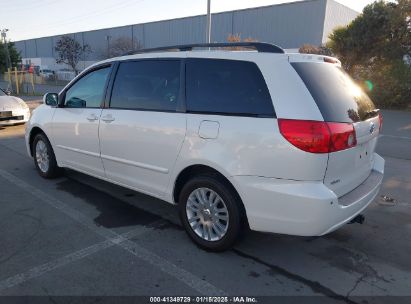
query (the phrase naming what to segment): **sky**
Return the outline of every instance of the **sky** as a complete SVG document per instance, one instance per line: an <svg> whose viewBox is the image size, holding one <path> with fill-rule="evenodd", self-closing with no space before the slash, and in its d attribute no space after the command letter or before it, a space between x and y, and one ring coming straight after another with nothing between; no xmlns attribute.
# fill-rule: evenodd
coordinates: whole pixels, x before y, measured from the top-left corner
<svg viewBox="0 0 411 304"><path fill-rule="evenodd" d="M205 14L207 6L207 0L12 0L0 0L0 29L9 29L8 38L13 41L91 30L133 24ZM288 0L211 0L211 13L218 12L290 2L295 2ZM373 0L336 0L340 3L360 12L366 4L373 3Z"/></svg>

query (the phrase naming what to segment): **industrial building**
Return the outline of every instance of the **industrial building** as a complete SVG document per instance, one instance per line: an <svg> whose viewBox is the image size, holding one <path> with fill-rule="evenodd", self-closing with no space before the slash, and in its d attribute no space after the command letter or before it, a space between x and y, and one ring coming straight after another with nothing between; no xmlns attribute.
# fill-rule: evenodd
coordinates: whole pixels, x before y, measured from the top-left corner
<svg viewBox="0 0 411 304"><path fill-rule="evenodd" d="M229 34L239 34L243 38L251 38L257 40L276 44L286 49L298 49L301 45L306 43L316 45L320 45L326 42L330 33L335 27L346 25L356 17L359 13L333 0L308 0L254 8L230 11L212 14L212 22L211 41L216 42L226 42ZM206 15L200 15L175 19L81 32L66 34L77 40L80 44L89 46L92 52L86 56L79 66L80 69L103 58L103 54L110 48L110 43L119 38L127 38L145 48L157 47L170 45L205 42L206 36ZM64 67L55 63L55 45L61 36L51 36L20 41L16 41L16 47L21 53L24 63L32 63L41 67L56 70Z"/></svg>

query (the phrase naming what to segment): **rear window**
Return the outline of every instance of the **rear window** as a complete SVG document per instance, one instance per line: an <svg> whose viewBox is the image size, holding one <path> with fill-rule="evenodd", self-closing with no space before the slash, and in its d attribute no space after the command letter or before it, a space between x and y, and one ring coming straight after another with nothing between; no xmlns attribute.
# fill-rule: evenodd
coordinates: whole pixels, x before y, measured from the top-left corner
<svg viewBox="0 0 411 304"><path fill-rule="evenodd" d="M227 115L235 115L265 117L274 117L274 112L273 105L271 99L266 83L259 69L255 63L246 61L215 59L188 59L186 66L186 86L187 112L216 114Z"/></svg>
<svg viewBox="0 0 411 304"><path fill-rule="evenodd" d="M316 103L325 121L334 122L355 122L362 121L374 116L378 115L374 105L370 98L354 82L347 73L335 65L323 63L296 62L291 64L294 68L301 78L310 92Z"/></svg>

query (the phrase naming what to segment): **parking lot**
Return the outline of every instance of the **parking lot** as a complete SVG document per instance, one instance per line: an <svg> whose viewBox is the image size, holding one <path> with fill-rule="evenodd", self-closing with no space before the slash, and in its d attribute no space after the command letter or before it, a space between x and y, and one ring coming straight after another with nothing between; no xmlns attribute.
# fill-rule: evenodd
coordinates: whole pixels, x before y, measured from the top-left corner
<svg viewBox="0 0 411 304"><path fill-rule="evenodd" d="M383 111L384 125L377 152L385 158L386 169L382 190L365 213L366 219L363 225L351 224L323 237L297 237L249 232L241 243L232 250L224 253L209 253L199 249L191 242L180 226L176 208L156 199L68 170L63 177L53 180L41 179L36 171L32 159L27 156L24 141L24 125L0 128L0 295L33 295L50 297L67 296L169 296L202 295L255 296L270 303L272 298L265 298L260 296L323 296L322 300L339 303L388 303L411 303L411 112Z"/></svg>

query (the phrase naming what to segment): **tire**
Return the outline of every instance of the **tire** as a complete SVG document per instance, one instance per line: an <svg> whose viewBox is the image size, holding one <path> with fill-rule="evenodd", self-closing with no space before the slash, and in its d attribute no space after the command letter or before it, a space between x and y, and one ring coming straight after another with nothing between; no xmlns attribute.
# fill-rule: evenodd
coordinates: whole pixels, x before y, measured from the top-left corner
<svg viewBox="0 0 411 304"><path fill-rule="evenodd" d="M62 168L58 167L54 153L51 145L48 139L44 133L40 133L35 136L33 141L32 148L32 153L34 161L35 166L40 176L44 178L51 179L60 176L62 172Z"/></svg>
<svg viewBox="0 0 411 304"><path fill-rule="evenodd" d="M243 218L242 203L237 193L223 180L216 175L208 174L195 177L189 180L183 187L179 196L179 213L182 224L190 238L200 247L205 250L218 252L230 249L240 237L244 223ZM227 220L224 220L225 213Z"/></svg>

